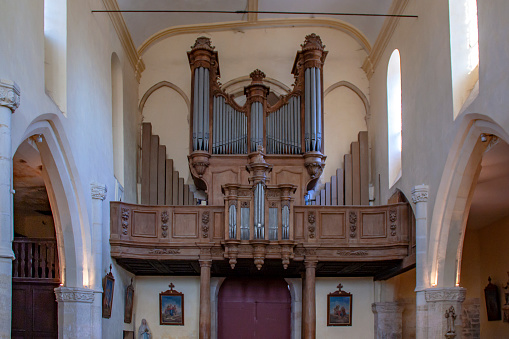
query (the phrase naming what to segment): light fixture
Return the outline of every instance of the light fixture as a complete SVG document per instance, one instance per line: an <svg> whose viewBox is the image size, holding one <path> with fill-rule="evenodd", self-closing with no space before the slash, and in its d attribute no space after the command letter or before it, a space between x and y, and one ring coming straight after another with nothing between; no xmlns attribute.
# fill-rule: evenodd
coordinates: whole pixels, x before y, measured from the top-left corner
<svg viewBox="0 0 509 339"><path fill-rule="evenodd" d="M486 142L488 141L488 137L494 137L494 135L492 134L481 133L480 136L482 142Z"/></svg>

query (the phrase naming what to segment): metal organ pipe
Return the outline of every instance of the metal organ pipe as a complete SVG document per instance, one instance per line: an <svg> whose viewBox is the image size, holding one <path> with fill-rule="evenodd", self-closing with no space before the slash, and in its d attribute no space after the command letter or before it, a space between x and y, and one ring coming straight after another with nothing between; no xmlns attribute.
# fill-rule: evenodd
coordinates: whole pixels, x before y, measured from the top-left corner
<svg viewBox="0 0 509 339"><path fill-rule="evenodd" d="M247 151L247 119L245 113L236 110L225 102L225 97L220 96L214 97L213 114L213 154L245 154Z"/></svg>
<svg viewBox="0 0 509 339"><path fill-rule="evenodd" d="M199 67L194 70L194 87L193 110L193 150L203 150L208 151L209 143L209 85L209 70L203 67Z"/></svg>
<svg viewBox="0 0 509 339"><path fill-rule="evenodd" d="M300 135L300 107L298 103L300 103L300 98L291 96L286 105L284 105L278 110L272 113L267 116L267 154L301 154Z"/></svg>
<svg viewBox="0 0 509 339"><path fill-rule="evenodd" d="M232 239L236 239L236 230L237 226L236 217L236 207L233 203L229 208L229 238Z"/></svg>
<svg viewBox="0 0 509 339"><path fill-rule="evenodd" d="M319 68L313 67L315 68L309 68L305 70L305 138L306 152L311 151L320 151L322 143L322 118L321 114L322 110L321 79L321 72Z"/></svg>
<svg viewBox="0 0 509 339"><path fill-rule="evenodd" d="M265 226L264 219L264 187L262 183L257 183L255 190L254 198L255 196L254 203L254 216L255 238L258 239L264 239L264 224Z"/></svg>

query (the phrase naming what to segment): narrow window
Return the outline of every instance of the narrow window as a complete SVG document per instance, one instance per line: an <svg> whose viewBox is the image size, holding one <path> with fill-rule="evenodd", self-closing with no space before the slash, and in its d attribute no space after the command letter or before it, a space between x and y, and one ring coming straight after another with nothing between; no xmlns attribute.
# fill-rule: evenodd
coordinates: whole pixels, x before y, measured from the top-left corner
<svg viewBox="0 0 509 339"><path fill-rule="evenodd" d="M389 61L387 76L387 92L388 126L388 157L389 179L389 187L392 187L402 175L401 157L402 149L402 110L401 87L401 78L400 55L399 51L396 48L393 52Z"/></svg>

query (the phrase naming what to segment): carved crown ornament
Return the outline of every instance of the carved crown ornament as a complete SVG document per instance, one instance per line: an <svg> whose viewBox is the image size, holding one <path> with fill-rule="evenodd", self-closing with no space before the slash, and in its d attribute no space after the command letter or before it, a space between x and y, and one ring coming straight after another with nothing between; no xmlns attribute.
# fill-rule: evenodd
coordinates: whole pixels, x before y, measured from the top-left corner
<svg viewBox="0 0 509 339"><path fill-rule="evenodd" d="M10 109L12 113L19 107L20 103L20 90L18 86L13 82L9 80L0 79L0 106L4 106Z"/></svg>
<svg viewBox="0 0 509 339"><path fill-rule="evenodd" d="M263 72L259 69L255 69L254 71L250 73L250 76L253 82L262 82L263 80L266 76L264 72Z"/></svg>
<svg viewBox="0 0 509 339"><path fill-rule="evenodd" d="M193 46L191 46L192 51L193 50L200 49L205 49L210 51L214 51L215 47L216 46L212 46L210 38L203 36L197 38Z"/></svg>
<svg viewBox="0 0 509 339"><path fill-rule="evenodd" d="M302 44L301 45L303 51L309 50L316 49L323 51L324 50L326 46L325 45L324 46L320 37L314 33L311 34L306 36L305 39L304 43Z"/></svg>

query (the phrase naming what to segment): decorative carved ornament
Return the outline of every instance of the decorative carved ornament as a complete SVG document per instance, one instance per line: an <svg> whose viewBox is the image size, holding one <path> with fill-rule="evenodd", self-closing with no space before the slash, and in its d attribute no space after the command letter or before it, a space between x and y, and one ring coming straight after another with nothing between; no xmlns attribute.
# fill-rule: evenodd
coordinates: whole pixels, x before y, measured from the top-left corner
<svg viewBox="0 0 509 339"><path fill-rule="evenodd" d="M278 202L274 201L270 201L269 204L269 208L277 208L278 206Z"/></svg>
<svg viewBox="0 0 509 339"><path fill-rule="evenodd" d="M304 256L305 254L305 249L303 248L298 248L294 250L294 254L298 256Z"/></svg>
<svg viewBox="0 0 509 339"><path fill-rule="evenodd" d="M165 238L168 236L168 227L169 215L167 211L163 211L161 214L161 218L162 226L161 225L162 233L162 237Z"/></svg>
<svg viewBox="0 0 509 339"><path fill-rule="evenodd" d="M447 311L446 309L445 315L444 315L447 321L447 331L445 335L446 339L452 339L456 337L455 326L455 321L457 317L456 313L455 315L455 310L453 306L449 306L451 307Z"/></svg>
<svg viewBox="0 0 509 339"><path fill-rule="evenodd" d="M197 38L194 45L192 46L191 47L192 50L201 49L209 50L210 51L214 51L215 48L216 47L211 45L211 39L207 37L203 36Z"/></svg>
<svg viewBox="0 0 509 339"><path fill-rule="evenodd" d="M57 302L71 302L92 303L94 300L94 291L89 289L79 288L60 287L55 289L56 298Z"/></svg>
<svg viewBox="0 0 509 339"><path fill-rule="evenodd" d="M122 218L121 216L122 222L121 220L122 228L122 233L125 235L129 234L128 233L129 222L130 210L127 208L122 208L121 210Z"/></svg>
<svg viewBox="0 0 509 339"><path fill-rule="evenodd" d="M309 234L309 238L313 239L314 237L315 239L315 233L316 225L315 227L316 218L315 213L314 211L310 211L308 215L308 220L309 224L308 228Z"/></svg>
<svg viewBox="0 0 509 339"><path fill-rule="evenodd" d="M412 190L412 202L416 204L422 202L427 202L428 198L428 186L426 185L418 185L420 186L415 186Z"/></svg>
<svg viewBox="0 0 509 339"><path fill-rule="evenodd" d="M389 210L389 219L391 223L390 226L391 232L391 236L396 236L397 232L396 233L397 225L396 223L397 219L397 210Z"/></svg>
<svg viewBox="0 0 509 339"><path fill-rule="evenodd" d="M456 287L450 288L432 288L425 290L425 298L427 302L438 302L442 301L455 302L462 302L465 300L466 292L466 288Z"/></svg>
<svg viewBox="0 0 509 339"><path fill-rule="evenodd" d="M19 107L20 103L20 90L18 86L13 82L6 80L0 79L0 106L4 106L10 109L12 113Z"/></svg>
<svg viewBox="0 0 509 339"><path fill-rule="evenodd" d="M202 237L204 238L208 238L209 225L210 217L209 211L206 211L202 213Z"/></svg>
<svg viewBox="0 0 509 339"><path fill-rule="evenodd" d="M249 201L242 201L241 204L241 208L247 208L251 207L249 205Z"/></svg>
<svg viewBox="0 0 509 339"><path fill-rule="evenodd" d="M302 51L313 50L319 50L323 51L324 50L326 46L325 45L324 46L320 37L314 33L311 34L306 36L303 44L301 44L302 50Z"/></svg>
<svg viewBox="0 0 509 339"><path fill-rule="evenodd" d="M337 253L338 255L345 256L366 256L369 254L368 251L362 250L338 250Z"/></svg>
<svg viewBox="0 0 509 339"><path fill-rule="evenodd" d="M91 188L91 193L92 199L104 200L106 197L107 189L106 185L101 184L96 182L94 182L90 184Z"/></svg>
<svg viewBox="0 0 509 339"><path fill-rule="evenodd" d="M241 197L250 197L252 195L252 191L250 190L239 190L238 192L238 196Z"/></svg>
<svg viewBox="0 0 509 339"><path fill-rule="evenodd" d="M149 254L180 254L180 249L154 249L149 251Z"/></svg>
<svg viewBox="0 0 509 339"><path fill-rule="evenodd" d="M356 231L357 225L356 227L357 219L357 213L352 211L349 213L350 231L350 236L351 238L355 238L356 236Z"/></svg>
<svg viewBox="0 0 509 339"><path fill-rule="evenodd" d="M266 76L264 72L263 72L259 69L255 69L254 71L250 73L250 76L253 82L262 82L263 80Z"/></svg>
<svg viewBox="0 0 509 339"><path fill-rule="evenodd" d="M219 248L212 248L211 251L211 255L214 256L223 256L224 254L224 253L223 249Z"/></svg>

